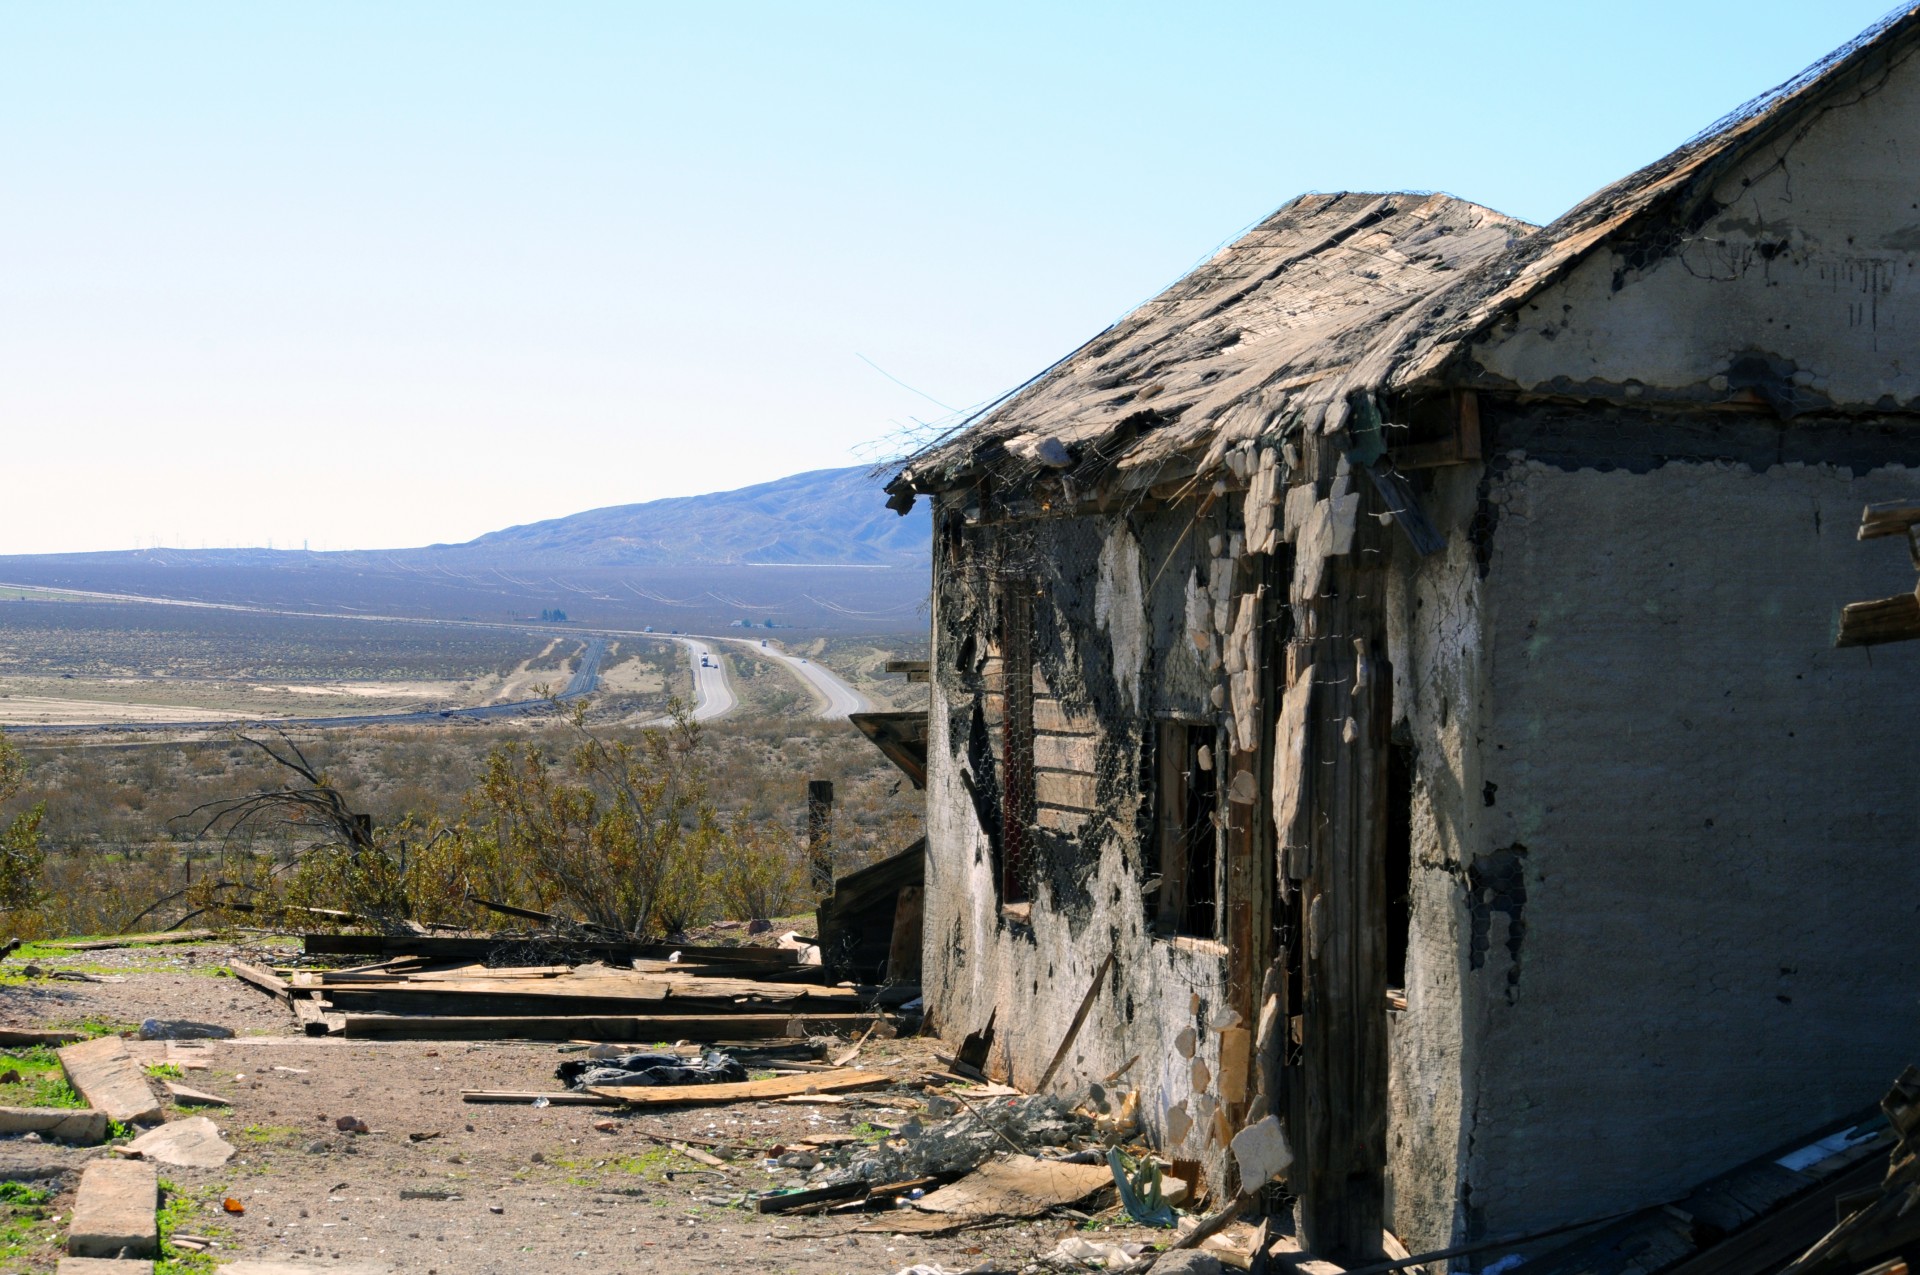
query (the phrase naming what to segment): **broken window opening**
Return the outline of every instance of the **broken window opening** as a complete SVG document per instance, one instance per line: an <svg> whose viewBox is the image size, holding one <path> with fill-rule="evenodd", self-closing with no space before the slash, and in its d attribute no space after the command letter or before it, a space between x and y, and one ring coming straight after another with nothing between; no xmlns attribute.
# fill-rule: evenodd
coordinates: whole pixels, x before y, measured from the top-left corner
<svg viewBox="0 0 1920 1275"><path fill-rule="evenodd" d="M1001 904L1008 905L1031 901L1035 774L1034 737L1033 581L1025 579L1004 580L1000 600L999 656L1003 699L1001 730Z"/></svg>
<svg viewBox="0 0 1920 1275"><path fill-rule="evenodd" d="M1147 879L1143 891L1149 932L1162 936L1180 935L1210 939L1220 938L1223 857L1220 850L1219 729L1213 725L1180 721L1157 722L1157 774L1153 799L1155 834L1145 858Z"/></svg>
<svg viewBox="0 0 1920 1275"><path fill-rule="evenodd" d="M1402 724L1394 733L1387 760L1387 811L1384 858L1384 891L1387 982L1391 1001L1395 992L1402 993L1397 1002L1403 1007L1410 936L1413 828L1412 823L1416 751Z"/></svg>

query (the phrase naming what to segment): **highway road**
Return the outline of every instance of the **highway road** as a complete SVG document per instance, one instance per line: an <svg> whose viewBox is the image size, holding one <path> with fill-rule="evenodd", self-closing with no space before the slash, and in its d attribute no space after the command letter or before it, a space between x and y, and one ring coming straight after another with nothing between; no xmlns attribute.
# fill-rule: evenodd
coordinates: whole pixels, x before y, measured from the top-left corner
<svg viewBox="0 0 1920 1275"><path fill-rule="evenodd" d="M722 641L749 646L787 666L819 700L818 718L834 721L871 708L871 703L835 674L813 662L761 644L759 639L697 635L674 635L618 629L579 630L594 639L588 655L559 698L568 699L591 693L597 685L598 666L606 651L606 637L678 640L693 651L696 697L695 720L711 720L730 713L738 703L722 669L701 670L700 654L705 642ZM318 611L308 612L246 604L211 603L144 595L62 589L55 592L98 599L300 617L527 631L539 631L541 627L530 624L428 619L421 617ZM401 723L450 717L496 717L531 711L547 703L544 699L432 712L343 717L274 719L315 726ZM121 723L92 726L9 726L8 731L26 732L124 728L135 724ZM139 723L159 730L219 726L220 722Z"/></svg>
<svg viewBox="0 0 1920 1275"><path fill-rule="evenodd" d="M723 716L732 711L738 702L727 679L723 660L704 640L692 637L672 638L686 647L691 657L695 694L692 716L695 721L709 721Z"/></svg>
<svg viewBox="0 0 1920 1275"><path fill-rule="evenodd" d="M747 647L755 654L783 664L815 695L820 705L814 716L824 720L843 720L853 713L871 711L871 702L830 670L812 660L791 655L758 639L719 638L714 640L734 642Z"/></svg>
<svg viewBox="0 0 1920 1275"><path fill-rule="evenodd" d="M794 656L758 639L602 630L612 636L678 642L689 652L694 684L693 720L705 722L725 717L738 707L738 699L727 677L724 661L713 644L737 644L784 666L815 696L817 719L843 720L853 713L871 710L871 702L829 669L807 658ZM547 710L551 701L543 698L467 707L387 714L159 722L127 722L6 726L5 734L66 734L87 732L241 728L271 725L304 728L420 724L449 720L485 720L527 715ZM588 641L577 668L556 698L564 702L592 694L599 687L599 670L609 648L609 637L583 632Z"/></svg>

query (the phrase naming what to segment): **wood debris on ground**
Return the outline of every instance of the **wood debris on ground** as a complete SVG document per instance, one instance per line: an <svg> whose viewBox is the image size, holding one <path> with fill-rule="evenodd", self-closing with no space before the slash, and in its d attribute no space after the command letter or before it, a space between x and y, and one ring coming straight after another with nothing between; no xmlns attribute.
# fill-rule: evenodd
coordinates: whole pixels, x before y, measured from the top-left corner
<svg viewBox="0 0 1920 1275"><path fill-rule="evenodd" d="M829 985L821 965L808 962L806 947L682 947L594 940L578 944L546 936L370 936L314 934L306 936L307 957L358 955L381 957L374 963L338 969L300 969L279 973L241 963L234 971L243 981L288 1005L307 1035L399 1039L496 1039L625 1041L774 1039L828 1031L857 1036L891 1022L897 1007L918 997L918 987Z"/></svg>

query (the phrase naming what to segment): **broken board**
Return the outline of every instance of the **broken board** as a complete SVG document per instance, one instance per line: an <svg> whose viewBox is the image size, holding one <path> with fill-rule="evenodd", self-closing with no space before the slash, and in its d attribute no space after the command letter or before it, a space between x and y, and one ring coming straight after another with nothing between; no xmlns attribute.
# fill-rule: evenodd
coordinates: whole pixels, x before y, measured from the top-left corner
<svg viewBox="0 0 1920 1275"><path fill-rule="evenodd" d="M733 1083L649 1086L595 1086L588 1093L618 1099L630 1106L713 1105L814 1094L840 1093L882 1087L892 1082L887 1073L846 1069L841 1071L780 1076L771 1079Z"/></svg>
<svg viewBox="0 0 1920 1275"><path fill-rule="evenodd" d="M482 1040L509 1039L651 1043L666 1040L748 1040L811 1035L817 1027L849 1032L863 1030L876 1019L870 1014L780 1014L703 1016L652 1015L648 1016L461 1017L450 1016L342 1014L340 1032L345 1037L432 1040Z"/></svg>
<svg viewBox="0 0 1920 1275"><path fill-rule="evenodd" d="M106 1036L60 1049L57 1054L69 1083L93 1109L105 1112L110 1119L128 1123L153 1123L161 1120L161 1107L142 1069L129 1055L123 1040L116 1036Z"/></svg>
<svg viewBox="0 0 1920 1275"><path fill-rule="evenodd" d="M120 1150L124 1154L174 1166L208 1169L220 1167L235 1154L235 1148L224 1141L216 1125L204 1115L162 1124L135 1139Z"/></svg>
<svg viewBox="0 0 1920 1275"><path fill-rule="evenodd" d="M162 1082L163 1086L176 1103L185 1106L231 1106L231 1100L216 1094L194 1088L175 1081L167 1080Z"/></svg>
<svg viewBox="0 0 1920 1275"><path fill-rule="evenodd" d="M105 1139L109 1119L104 1112L90 1109L0 1106L0 1134L15 1135L31 1132L42 1136L85 1145L97 1144Z"/></svg>
<svg viewBox="0 0 1920 1275"><path fill-rule="evenodd" d="M68 1254L78 1257L154 1256L158 1246L157 1206L158 1202L157 1174L152 1165L123 1160L97 1160L85 1166L75 1201L68 1235Z"/></svg>
<svg viewBox="0 0 1920 1275"><path fill-rule="evenodd" d="M991 1219L1037 1217L1057 1207L1070 1207L1113 1185L1112 1173L1106 1166L1069 1164L1022 1155L1012 1155L986 1162L961 1179L911 1203L920 1216L895 1214L861 1229L894 1232L933 1233Z"/></svg>

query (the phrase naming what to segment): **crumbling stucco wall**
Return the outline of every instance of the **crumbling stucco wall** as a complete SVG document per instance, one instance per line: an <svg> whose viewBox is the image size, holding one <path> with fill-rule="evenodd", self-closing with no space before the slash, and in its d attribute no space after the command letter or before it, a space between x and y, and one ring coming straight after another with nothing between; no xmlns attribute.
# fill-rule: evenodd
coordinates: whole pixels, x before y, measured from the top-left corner
<svg viewBox="0 0 1920 1275"><path fill-rule="evenodd" d="M1920 1050L1920 1012L1910 991L1920 973L1920 797L1908 755L1920 690L1920 647L1837 650L1830 644L1838 605L1907 589L1913 573L1899 541L1856 542L1861 505L1920 492L1920 468L1683 462L1609 471L1510 457L1494 464L1487 490L1486 575L1478 584L1486 684L1474 741L1479 770L1462 762L1448 802L1462 821L1451 874L1452 919L1424 906L1415 924L1451 925L1458 954L1461 1184L1466 1234L1491 1235L1652 1202L1874 1098ZM1399 1052L1402 1119L1420 1113L1406 1090L1420 1060L1445 1056L1450 1022Z"/></svg>
<svg viewBox="0 0 1920 1275"><path fill-rule="evenodd" d="M1852 404L1880 410L1920 407L1920 361L1911 356L1920 321L1920 137L1920 57L1910 55L1879 80L1841 99L1720 178L1700 215L1654 224L1614 240L1524 307L1475 352L1490 381L1530 389L1628 395L1639 400L1719 403L1747 390L1786 415Z"/></svg>
<svg viewBox="0 0 1920 1275"><path fill-rule="evenodd" d="M1390 1228L1415 1252L1454 1244L1464 1220L1461 1204L1462 1160L1468 1148L1464 1078L1473 1071L1473 1044L1462 1018L1462 989L1471 927L1463 903L1466 866L1484 840L1479 821L1485 789L1477 740L1485 693L1479 561L1471 531L1479 506L1479 465L1437 470L1425 503L1430 517L1447 538L1445 552L1423 560L1401 542L1388 578L1388 653L1394 669L1395 740L1414 751L1409 941L1405 985L1407 1010L1389 1014L1388 1216Z"/></svg>
<svg viewBox="0 0 1920 1275"><path fill-rule="evenodd" d="M1212 1029L1225 991L1225 952L1216 944L1149 937L1142 897L1143 789L1155 716L1211 716L1209 660L1184 627L1193 581L1206 578L1213 525L1186 512L1050 519L992 526L966 525L955 496L937 502L928 797L928 857L923 981L937 1029L952 1044L993 1023L989 1071L1028 1088L1038 1082L1108 952L1117 959L1052 1089L1065 1092L1128 1068L1120 1085L1141 1090L1141 1117L1150 1138L1170 1154L1198 1158L1216 1183L1226 1164L1216 1119L1219 1035ZM1037 757L1091 757L1091 810L1084 815L1047 806L1038 813L1040 864L1027 916L1003 907L995 867L995 765L982 677L994 640L993 589L1001 576L1032 581Z"/></svg>

